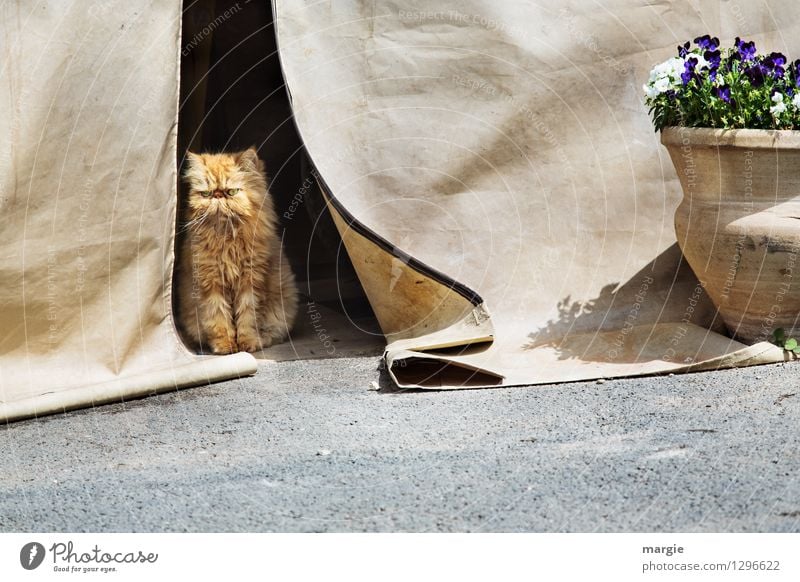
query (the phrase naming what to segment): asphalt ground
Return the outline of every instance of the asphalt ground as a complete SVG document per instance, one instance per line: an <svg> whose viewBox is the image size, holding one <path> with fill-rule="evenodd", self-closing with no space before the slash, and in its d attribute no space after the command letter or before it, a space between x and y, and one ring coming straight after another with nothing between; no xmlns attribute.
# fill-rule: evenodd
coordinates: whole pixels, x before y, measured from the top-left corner
<svg viewBox="0 0 800 582"><path fill-rule="evenodd" d="M426 392L393 390L375 357L262 364L254 377L7 425L0 431L0 531L108 532L125 531L307 531L398 531L431 532L569 531L792 532L800 530L800 363L684 375L487 390Z"/></svg>

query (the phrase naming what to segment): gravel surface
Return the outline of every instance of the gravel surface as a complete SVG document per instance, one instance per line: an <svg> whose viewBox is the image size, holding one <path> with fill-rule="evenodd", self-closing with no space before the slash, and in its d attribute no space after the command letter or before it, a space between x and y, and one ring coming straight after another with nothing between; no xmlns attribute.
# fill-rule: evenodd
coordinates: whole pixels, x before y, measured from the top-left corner
<svg viewBox="0 0 800 582"><path fill-rule="evenodd" d="M713 531L800 531L800 428L800 365L790 364L688 375L504 389L444 392L395 391L381 372L379 390L370 384L380 376L376 357L263 364L256 377L7 425L0 436L0 531Z"/></svg>

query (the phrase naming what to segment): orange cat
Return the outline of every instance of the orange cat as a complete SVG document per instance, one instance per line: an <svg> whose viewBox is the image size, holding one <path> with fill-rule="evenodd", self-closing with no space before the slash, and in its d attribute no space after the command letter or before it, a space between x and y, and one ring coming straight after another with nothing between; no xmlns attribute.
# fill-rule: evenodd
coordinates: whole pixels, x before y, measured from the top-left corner
<svg viewBox="0 0 800 582"><path fill-rule="evenodd" d="M184 205L184 219L180 224L185 231L178 257L177 282L177 307L179 324L186 336L203 351L225 354L241 351L253 352L285 340L296 316L298 300L294 276L283 252L278 232L278 221L266 183L263 166L254 147L235 154L189 154L185 178L190 190Z"/></svg>

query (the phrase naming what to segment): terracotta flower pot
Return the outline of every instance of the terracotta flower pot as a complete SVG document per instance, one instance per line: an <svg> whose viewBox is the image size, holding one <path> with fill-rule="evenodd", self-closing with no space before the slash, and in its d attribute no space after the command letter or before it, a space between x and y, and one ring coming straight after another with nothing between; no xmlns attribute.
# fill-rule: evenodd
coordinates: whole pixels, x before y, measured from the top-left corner
<svg viewBox="0 0 800 582"><path fill-rule="evenodd" d="M679 245L689 264L716 306L733 337L749 343L768 340L775 328L784 328L789 336L800 337L800 265L797 260L800 249L800 131L736 130L672 127L662 131L661 141L668 149L683 188L684 197L675 214L675 226Z"/></svg>

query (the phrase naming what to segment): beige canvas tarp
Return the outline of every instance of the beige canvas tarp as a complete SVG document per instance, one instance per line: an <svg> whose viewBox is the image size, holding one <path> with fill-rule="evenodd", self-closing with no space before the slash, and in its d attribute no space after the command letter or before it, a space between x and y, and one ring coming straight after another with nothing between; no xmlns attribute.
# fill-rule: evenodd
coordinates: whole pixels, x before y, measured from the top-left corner
<svg viewBox="0 0 800 582"><path fill-rule="evenodd" d="M674 171L647 119L640 88L652 64L669 56L678 42L709 31L729 42L735 34L752 38L763 48L800 54L800 7L788 0L765 3L667 1L648 6L634 1L554 3L454 1L418 2L278 2L275 6L280 54L298 125L346 245L388 341L386 356L395 379L403 386L446 387L512 385L752 364L781 360L783 352L765 342L748 348L727 338L709 302L675 246L671 217L680 195ZM0 419L16 419L253 373L256 361L248 354L200 359L183 348L172 323L171 297L176 188L176 134L181 3L159 0L146 3L86 0L71 2L6 2L0 8L0 204Z"/></svg>
<svg viewBox="0 0 800 582"><path fill-rule="evenodd" d="M399 385L445 388L553 382L738 366L784 360L783 352L766 341L749 347L725 337L721 322L675 244L672 216L681 196L676 174L647 117L641 89L652 66L673 55L677 44L709 32L730 47L736 35L754 39L760 48L800 55L800 5L791 0L762 3L675 0L646 4L632 0L552 2L464 0L299 2L276 0L276 22L279 51L298 126L316 168L347 247L387 339L386 358Z"/></svg>
<svg viewBox="0 0 800 582"><path fill-rule="evenodd" d="M102 403L256 372L255 360L247 354L202 359L188 352L178 339L171 318L171 288L176 191L176 132L181 2L162 0L144 3L120 1L88 2L4 2L0 10L0 221L0 419L6 420Z"/></svg>

